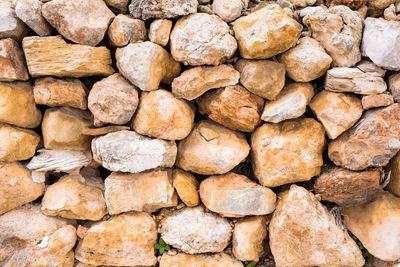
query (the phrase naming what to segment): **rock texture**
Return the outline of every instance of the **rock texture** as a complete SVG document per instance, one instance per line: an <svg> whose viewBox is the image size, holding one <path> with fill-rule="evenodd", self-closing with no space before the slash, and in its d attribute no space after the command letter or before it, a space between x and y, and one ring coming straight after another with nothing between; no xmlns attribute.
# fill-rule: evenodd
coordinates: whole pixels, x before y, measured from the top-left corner
<svg viewBox="0 0 400 267"><path fill-rule="evenodd" d="M388 170L390 173L390 181L387 187L388 190L392 193L399 197L400 197L400 154L398 153L391 161L389 165L388 166Z"/></svg>
<svg viewBox="0 0 400 267"><path fill-rule="evenodd" d="M183 253L179 253L175 255L169 255L165 253L161 258L160 263L160 267L178 267L197 266L201 267L210 266L222 266L239 267L243 267L242 263L233 257L227 254L222 252L222 253L211 254L191 255Z"/></svg>
<svg viewBox="0 0 400 267"><path fill-rule="evenodd" d="M399 73L397 74L390 75L388 80L389 84L389 90L391 94L392 94L395 101L396 102L400 102L400 75Z"/></svg>
<svg viewBox="0 0 400 267"><path fill-rule="evenodd" d="M379 107L383 107L388 106L394 103L394 100L392 95L388 94L374 94L376 95L371 95L363 96L362 99L362 106L364 110Z"/></svg>
<svg viewBox="0 0 400 267"><path fill-rule="evenodd" d="M22 51L19 47L17 42L10 38L5 39L0 39L0 81L28 80L28 73L26 68L24 59Z"/></svg>
<svg viewBox="0 0 400 267"><path fill-rule="evenodd" d="M171 20L163 19L159 19L154 21L150 24L149 35L149 37L150 41L157 44L162 46L166 46L168 44L172 27L172 22Z"/></svg>
<svg viewBox="0 0 400 267"><path fill-rule="evenodd" d="M2 1L0 4L0 21L2 26L0 28L0 39L7 38L11 38L20 42L27 33L27 28L25 24L17 17L10 1Z"/></svg>
<svg viewBox="0 0 400 267"><path fill-rule="evenodd" d="M173 182L173 186L175 189L177 194L184 204L189 207L193 207L199 205L199 193L198 195L199 184L196 178L189 172L184 171L179 169L174 169L172 174Z"/></svg>
<svg viewBox="0 0 400 267"><path fill-rule="evenodd" d="M238 18L241 14L242 13L242 9L245 8L246 3L245 2L247 1L239 0L214 0L212 4L212 11L217 15L223 20L227 22L229 22L233 21Z"/></svg>
<svg viewBox="0 0 400 267"><path fill-rule="evenodd" d="M129 6L130 15L136 18L141 18L145 20L152 18L171 18L188 15L192 13L196 13L198 4L197 0L180 0L176 1L166 0L157 0L153 1L141 0L132 0Z"/></svg>
<svg viewBox="0 0 400 267"><path fill-rule="evenodd" d="M18 17L20 19L40 36L47 36L51 34L52 30L51 26L48 23L43 17L41 12L42 8L42 2L38 0L17 0L15 7L15 13Z"/></svg>
<svg viewBox="0 0 400 267"><path fill-rule="evenodd" d="M127 15L121 14L117 15L110 25L107 32L108 40L112 46L121 47L126 45L129 43L133 43L146 40L147 31L145 25L144 21L138 19L134 19Z"/></svg>

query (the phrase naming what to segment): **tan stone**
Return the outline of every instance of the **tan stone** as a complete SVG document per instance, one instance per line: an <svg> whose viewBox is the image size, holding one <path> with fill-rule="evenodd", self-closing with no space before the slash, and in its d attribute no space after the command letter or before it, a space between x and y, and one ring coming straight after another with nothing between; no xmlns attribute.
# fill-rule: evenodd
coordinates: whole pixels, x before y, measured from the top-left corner
<svg viewBox="0 0 400 267"><path fill-rule="evenodd" d="M30 37L25 37L22 44L29 72L32 77L46 76L65 77L80 77L98 75L108 76L115 72L111 65L112 61L110 51L105 47L95 47L73 44L68 44L63 40L61 36L56 36L42 37L32 36Z"/></svg>
<svg viewBox="0 0 400 267"><path fill-rule="evenodd" d="M400 153L398 153L391 161L389 165L388 166L387 171L390 172L390 181L387 187L388 190L395 195L400 197Z"/></svg>
<svg viewBox="0 0 400 267"><path fill-rule="evenodd" d="M199 203L199 196L198 192L199 184L196 178L189 172L184 171L179 169L174 169L172 174L173 180L173 185L180 199L184 202L186 206L191 207L197 206Z"/></svg>
<svg viewBox="0 0 400 267"><path fill-rule="evenodd" d="M250 147L247 142L245 135L241 133L233 131L215 123L210 121L200 121L195 126L189 136L185 139L179 142L176 165L184 170L206 175L223 174L231 170L238 164L246 159L250 151Z"/></svg>
<svg viewBox="0 0 400 267"><path fill-rule="evenodd" d="M95 128L85 128L82 130L82 134L92 136L106 135L106 134L120 131L124 130L128 130L131 128L128 126L105 126L107 127Z"/></svg>
<svg viewBox="0 0 400 267"><path fill-rule="evenodd" d="M170 34L172 27L172 22L171 20L163 19L160 19L153 21L150 25L149 33L149 37L150 41L157 44L161 46L165 46L169 42Z"/></svg>
<svg viewBox="0 0 400 267"><path fill-rule="evenodd" d="M213 254L209 254L191 255L183 253L179 253L175 255L169 255L164 253L160 261L160 267L199 267L220 266L239 267L243 267L242 263L233 257L227 254L222 252L222 253Z"/></svg>
<svg viewBox="0 0 400 267"><path fill-rule="evenodd" d="M240 73L234 69L231 65L226 65L222 64L222 65L214 67L197 67L189 69L181 73L181 75L174 79L171 85L173 94L177 97L186 98L184 99L191 100L197 98L207 91L211 89L233 85L237 84L239 80Z"/></svg>
<svg viewBox="0 0 400 267"><path fill-rule="evenodd" d="M90 121L87 113L76 109L66 108L50 108L52 109L47 109L44 115L42 125L42 130L44 145L45 149L58 149L85 150L89 148L91 139L89 136L86 136L81 133L82 129L91 125L91 121Z"/></svg>
<svg viewBox="0 0 400 267"><path fill-rule="evenodd" d="M27 70L25 64L25 62L22 51L19 47L17 42L10 38L5 39L1 39L0 42L0 81L28 80L29 79Z"/></svg>
<svg viewBox="0 0 400 267"><path fill-rule="evenodd" d="M303 7L312 6L318 1L314 0L287 0L295 7Z"/></svg>
<svg viewBox="0 0 400 267"><path fill-rule="evenodd" d="M1 23L0 34L0 39L7 38L11 38L17 41L21 41L24 36L25 36L27 32L27 28L25 24L16 16L12 3L9 1L0 1L0 19Z"/></svg>
<svg viewBox="0 0 400 267"><path fill-rule="evenodd" d="M362 106L364 110L373 108L380 107L388 106L394 103L394 100L392 95L388 94L378 94L374 95L370 95L364 96L362 98Z"/></svg>
<svg viewBox="0 0 400 267"><path fill-rule="evenodd" d="M330 0L326 2L328 7L336 6L339 5L343 5L347 6L352 9L358 9L361 7L366 5L368 1L369 0Z"/></svg>
<svg viewBox="0 0 400 267"><path fill-rule="evenodd" d="M105 1L107 5L112 7L118 9L124 13L128 10L128 5L130 1L128 0L105 0Z"/></svg>
<svg viewBox="0 0 400 267"><path fill-rule="evenodd" d="M75 258L81 262L98 266L101 265L132 266L148 266L156 264L157 260L155 256L154 245L157 240L157 235L156 224L150 215L140 212L123 213L106 221L98 222L91 226L84 236L83 240L79 240L78 245L75 251Z"/></svg>
<svg viewBox="0 0 400 267"><path fill-rule="evenodd" d="M223 20L227 22L231 22L240 17L243 8L245 8L245 4L243 0L214 0L212 4L212 11L217 15Z"/></svg>
<svg viewBox="0 0 400 267"><path fill-rule="evenodd" d="M108 29L107 34L109 41L112 46L121 47L126 45L129 43L133 43L146 40L147 35L147 31L143 20L138 19L134 19L127 15L123 14L119 14L119 15L115 17Z"/></svg>
<svg viewBox="0 0 400 267"><path fill-rule="evenodd" d="M132 0L129 6L130 15L135 18L141 18L144 20L151 18L173 18L181 16L185 16L192 13L196 13L198 4L198 0L181 0L177 1L165 0L158 0L148 1L136 0Z"/></svg>
<svg viewBox="0 0 400 267"><path fill-rule="evenodd" d="M172 93L163 89L142 93L139 105L134 118L132 121L132 128L138 133L156 138L170 140L180 140L188 136L194 124L195 108L191 103L183 99L175 98Z"/></svg>
<svg viewBox="0 0 400 267"><path fill-rule="evenodd" d="M389 90L393 97L395 101L396 102L400 102L400 73L398 73L396 74L390 75L388 80Z"/></svg>
<svg viewBox="0 0 400 267"><path fill-rule="evenodd" d="M15 11L16 15L33 30L40 36L46 36L51 35L52 29L51 27L41 14L42 2L38 0L16 0Z"/></svg>

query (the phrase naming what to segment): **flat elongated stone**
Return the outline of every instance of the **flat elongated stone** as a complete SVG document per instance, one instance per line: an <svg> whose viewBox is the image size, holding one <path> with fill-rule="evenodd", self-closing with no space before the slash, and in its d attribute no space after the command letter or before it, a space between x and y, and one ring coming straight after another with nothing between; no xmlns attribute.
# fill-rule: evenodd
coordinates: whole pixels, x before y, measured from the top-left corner
<svg viewBox="0 0 400 267"><path fill-rule="evenodd" d="M119 131L124 130L128 130L131 128L128 126L117 126L113 125L115 126L107 126L99 128L85 128L82 130L82 134L91 136L95 136L104 135L110 133Z"/></svg>
<svg viewBox="0 0 400 267"><path fill-rule="evenodd" d="M24 36L26 35L27 31L27 27L16 15L11 2L6 1L2 1L0 4L0 39L7 38L11 38L17 41L21 41Z"/></svg>
<svg viewBox="0 0 400 267"><path fill-rule="evenodd" d="M32 29L40 36L46 36L51 35L52 29L48 23L43 17L41 13L42 6L42 2L38 0L17 0L15 7L15 12L18 17L19 18Z"/></svg>
<svg viewBox="0 0 400 267"><path fill-rule="evenodd" d="M28 80L28 73L26 68L24 59L23 54L16 41L10 38L0 40L0 81Z"/></svg>
<svg viewBox="0 0 400 267"><path fill-rule="evenodd" d="M153 1L145 0L132 0L129 6L129 10L131 15L135 18L141 18L145 20L152 18L171 18L188 15L197 12L198 0L157 0Z"/></svg>
<svg viewBox="0 0 400 267"><path fill-rule="evenodd" d="M388 106L394 103L394 100L392 95L388 94L374 94L376 95L371 95L363 96L362 99L362 106L364 110L378 107L383 107Z"/></svg>
<svg viewBox="0 0 400 267"><path fill-rule="evenodd" d="M172 174L173 180L173 185L180 199L184 202L186 206L191 207L197 206L199 203L199 196L198 192L199 184L196 178L189 172L184 171L179 169L174 169Z"/></svg>
<svg viewBox="0 0 400 267"><path fill-rule="evenodd" d="M195 266L199 267L214 266L243 267L242 263L233 257L227 254L222 252L223 253L209 254L191 255L183 253L179 253L175 255L169 255L166 253L163 254L160 261L160 267L182 267Z"/></svg>

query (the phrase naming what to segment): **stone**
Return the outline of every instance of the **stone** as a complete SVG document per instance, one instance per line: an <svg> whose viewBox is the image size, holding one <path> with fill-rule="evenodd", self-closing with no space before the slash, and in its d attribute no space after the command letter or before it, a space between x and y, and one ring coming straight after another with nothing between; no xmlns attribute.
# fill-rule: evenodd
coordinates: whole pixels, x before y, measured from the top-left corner
<svg viewBox="0 0 400 267"><path fill-rule="evenodd" d="M384 93L384 94L367 95L362 97L362 106L365 110L373 108L382 107L388 106L394 103L394 100L392 95Z"/></svg>
<svg viewBox="0 0 400 267"><path fill-rule="evenodd" d="M264 256L269 252L268 239L268 234L267 225L268 221L266 216L255 216L253 217L245 218L235 223L232 239L232 251L234 255L238 260L243 261L259 261L260 258Z"/></svg>
<svg viewBox="0 0 400 267"><path fill-rule="evenodd" d="M233 56L237 48L237 44L235 38L230 34L230 30L228 24L215 15L211 15L204 13L196 13L179 19L176 23L170 35L170 43L171 53L175 60L182 62L186 65L212 65L217 66L229 59Z"/></svg>
<svg viewBox="0 0 400 267"><path fill-rule="evenodd" d="M389 86L389 90L393 97L395 102L400 102L400 73L398 73L396 74L390 75L388 81Z"/></svg>
<svg viewBox="0 0 400 267"><path fill-rule="evenodd" d="M400 138L399 134L400 128L400 104L396 103L384 108L380 108L365 112L361 119L349 130L344 133L335 140L330 143L328 149L328 156L336 165L353 170L362 170L369 167L379 167L387 165L389 161L400 149Z"/></svg>
<svg viewBox="0 0 400 267"><path fill-rule="evenodd" d="M279 61L285 65L287 76L294 80L298 82L308 82L316 79L324 75L329 68L332 62L332 58L325 52L324 48L320 45L318 41L310 37L304 37L300 38L298 44L294 47L283 53L279 57Z"/></svg>
<svg viewBox="0 0 400 267"><path fill-rule="evenodd" d="M318 1L314 0L289 0L290 3L295 7L303 7L303 8L308 6L312 6Z"/></svg>
<svg viewBox="0 0 400 267"><path fill-rule="evenodd" d="M3 1L0 4L0 39L7 38L11 38L19 42L23 39L27 32L27 27L16 15L11 2Z"/></svg>
<svg viewBox="0 0 400 267"><path fill-rule="evenodd" d="M106 221L97 222L90 227L82 240L79 240L75 253L75 258L81 262L97 266L101 265L130 266L150 266L156 264L157 260L155 256L154 246L157 241L157 236L156 223L149 214L140 212L129 212L113 217Z"/></svg>
<svg viewBox="0 0 400 267"><path fill-rule="evenodd" d="M103 0L76 0L72 1L66 0L54 0L44 4L41 10L43 17L62 35L69 40L84 45L95 46L103 39L108 27L115 15L106 5Z"/></svg>
<svg viewBox="0 0 400 267"><path fill-rule="evenodd" d="M194 106L189 102L183 99L175 98L171 92L163 89L142 93L139 105L134 118L132 121L132 127L137 133L160 139L171 140L180 140L188 136L194 124L195 110Z"/></svg>
<svg viewBox="0 0 400 267"><path fill-rule="evenodd" d="M390 5L396 3L397 5L397 2L393 0L368 0L368 5L371 9L380 10L378 9L382 10L384 9Z"/></svg>
<svg viewBox="0 0 400 267"><path fill-rule="evenodd" d="M368 0L331 0L327 1L327 6L331 7L334 6L343 5L347 6L352 9L358 9L364 6L368 3Z"/></svg>
<svg viewBox="0 0 400 267"><path fill-rule="evenodd" d="M36 104L45 105L52 107L62 106L76 108L84 110L88 109L87 108L87 89L85 85L78 79L70 78L62 79L58 79L51 77L47 77L41 78L35 80L33 91L35 102Z"/></svg>
<svg viewBox="0 0 400 267"><path fill-rule="evenodd" d="M360 99L354 95L350 94L338 93L323 90L314 97L309 105L314 114L324 127L328 137L331 139L336 139L341 134L353 126L358 120L362 116L363 110Z"/></svg>
<svg viewBox="0 0 400 267"><path fill-rule="evenodd" d="M250 180L245 176L230 172L226 174L218 176L211 176L202 181L200 185L200 196L203 203L208 209L225 217L240 217L252 215L265 215L273 212L275 208L276 196L273 191Z"/></svg>
<svg viewBox="0 0 400 267"><path fill-rule="evenodd" d="M392 193L397 196L400 197L400 154L398 153L391 161L387 167L387 171L390 172L390 181L388 185L387 184L387 189Z"/></svg>
<svg viewBox="0 0 400 267"><path fill-rule="evenodd" d="M200 121L195 126L189 136L185 139L179 142L178 147L178 153L176 162L176 166L184 170L200 174L208 175L223 174L228 172L240 163L246 159L249 153L250 149L244 134L231 130L213 122L209 121Z"/></svg>
<svg viewBox="0 0 400 267"><path fill-rule="evenodd" d="M100 126L108 123L113 124L124 124L130 121L137 108L139 100L137 88L130 83L123 77L120 74L116 73L95 83L90 91L88 98L88 107L94 117L94 126Z"/></svg>
<svg viewBox="0 0 400 267"><path fill-rule="evenodd" d="M239 80L240 73L234 69L231 65L225 65L224 64L214 67L199 67L191 68L182 72L179 76L174 79L171 85L173 94L177 97L183 98L188 100L192 100L197 98L207 91L211 89L233 85L237 84Z"/></svg>
<svg viewBox="0 0 400 267"><path fill-rule="evenodd" d="M105 47L95 47L73 44L69 44L64 41L61 36L53 36L45 37L32 36L24 38L22 45L30 75L34 78L42 76L69 77L73 77L77 78L87 76L99 75L106 76L110 75L115 72L111 65L112 61L110 51Z"/></svg>
<svg viewBox="0 0 400 267"><path fill-rule="evenodd" d="M47 109L43 117L42 127L42 131L44 146L47 149L79 150L80 151L87 150L90 146L91 138L82 134L81 132L83 128L92 125L88 113L77 109L62 107L64 108L53 108Z"/></svg>
<svg viewBox="0 0 400 267"><path fill-rule="evenodd" d="M163 19L159 19L154 21L150 24L149 35L148 33L150 41L157 44L161 46L165 46L168 44L172 27L172 22L171 20Z"/></svg>
<svg viewBox="0 0 400 267"><path fill-rule="evenodd" d="M295 45L300 36L302 26L289 16L285 12L283 9L276 4L271 4L239 19L234 25L233 29L238 43L240 54L243 58L252 59L266 59L281 53L287 50L294 45Z"/></svg>
<svg viewBox="0 0 400 267"><path fill-rule="evenodd" d="M400 199L387 192L382 192L376 201L368 204L352 207L345 208L342 212L345 222L350 231L358 238L366 249L374 256L385 261L396 261L400 259L400 230L398 226L400 223Z"/></svg>
<svg viewBox="0 0 400 267"><path fill-rule="evenodd" d="M0 39L0 81L28 80L29 79L27 70L25 65L25 61L23 55L23 54L16 41L10 38L5 39Z"/></svg>
<svg viewBox="0 0 400 267"><path fill-rule="evenodd" d="M107 32L108 40L112 46L121 47L125 46L129 43L133 43L146 40L147 35L147 31L143 20L138 19L134 19L128 15L122 14L118 14L114 19L110 25Z"/></svg>
<svg viewBox="0 0 400 267"><path fill-rule="evenodd" d="M29 82L12 82L10 83L0 82L0 122L3 122L26 128L35 128L40 125L42 117L40 110L36 107L33 94L32 92L32 88Z"/></svg>
<svg viewBox="0 0 400 267"><path fill-rule="evenodd" d="M351 67L361 60L360 45L362 34L363 23L361 18L356 11L352 11L349 7L341 5L332 7L327 10L321 10L305 15L302 21L308 28L311 32L313 38L320 42L320 43L333 60L334 66L345 67Z"/></svg>
<svg viewBox="0 0 400 267"><path fill-rule="evenodd" d="M240 17L243 8L245 8L245 4L243 0L214 0L212 4L212 8L213 12L217 15L223 20L227 22L231 22Z"/></svg>
<svg viewBox="0 0 400 267"><path fill-rule="evenodd" d="M307 105L310 103L311 99L314 95L314 91L312 85L308 83L292 83L284 88L278 95L275 100L266 102L261 117L262 120L268 122L278 123L285 120L297 118L304 114L306 110Z"/></svg>
<svg viewBox="0 0 400 267"><path fill-rule="evenodd" d="M172 212L160 221L159 230L162 239L168 244L188 254L211 253L223 251L228 245L230 241L232 228L227 220L211 213L205 212L203 206L199 206L194 208L185 208L178 210Z"/></svg>
<svg viewBox="0 0 400 267"><path fill-rule="evenodd" d="M38 0L17 0L15 7L15 12L19 19L20 19L40 36L46 36L51 35L52 29L48 23L43 17L41 13L42 6L42 2Z"/></svg>
<svg viewBox="0 0 400 267"><path fill-rule="evenodd" d="M149 91L159 89L160 82L163 83L170 84L175 77L179 75L180 71L180 66L165 49L158 45L147 41L148 42L130 44L122 48L118 48L116 52L117 66L121 74L137 87L144 91ZM135 65L131 63L135 61Z"/></svg>
<svg viewBox="0 0 400 267"><path fill-rule="evenodd" d="M57 217L51 217L44 215L40 212L40 205L31 205L29 204L13 210L0 216L0 249L4 254L0 261L3 266L61 266L70 267L74 266L74 254L73 250L76 240L75 222Z"/></svg>
<svg viewBox="0 0 400 267"><path fill-rule="evenodd" d="M384 19L390 21L400 21L400 15L395 14L397 13L396 6L394 4L390 4L384 11Z"/></svg>
<svg viewBox="0 0 400 267"><path fill-rule="evenodd" d="M17 162L11 163L0 163L0 214L7 212L15 208L17 208L38 198L43 194L44 190L44 183L35 183L31 178L30 172L24 166Z"/></svg>
<svg viewBox="0 0 400 267"><path fill-rule="evenodd" d="M242 263L233 257L227 254L222 252L223 253L209 254L191 255L183 253L179 253L175 255L169 255L166 253L163 254L160 261L160 267L182 267L195 266L199 267L214 266L243 267Z"/></svg>
<svg viewBox="0 0 400 267"><path fill-rule="evenodd" d="M362 205L373 201L377 199L379 194L382 190L380 183L382 171L378 169L371 169L359 172L352 171L338 167L324 167L320 176L315 180L314 187L314 192L320 196L322 200L333 202L343 207Z"/></svg>
<svg viewBox="0 0 400 267"><path fill-rule="evenodd" d="M180 169L174 169L172 173L173 182L173 186L175 189L177 194L184 204L188 207L193 207L199 205L199 193L198 195L199 184L196 178L189 172L184 171Z"/></svg>
<svg viewBox="0 0 400 267"><path fill-rule="evenodd" d="M109 6L117 9L124 13L126 13L128 10L128 5L130 1L131 0L105 0L106 4Z"/></svg>
<svg viewBox="0 0 400 267"><path fill-rule="evenodd" d="M141 18L144 20L151 18L173 18L177 17L184 16L197 12L198 0L181 0L177 1L171 0L157 0L153 1L145 0L132 0L129 6L129 11L131 16L135 18Z"/></svg>
<svg viewBox="0 0 400 267"><path fill-rule="evenodd" d="M290 189L283 193L271 220L269 227L270 248L275 260L277 266L330 266L334 267L345 266L350 266L359 267L363 266L365 261L359 248L346 231L345 231L336 224L334 216L319 202L313 194L302 187L295 185L291 185Z"/></svg>
<svg viewBox="0 0 400 267"><path fill-rule="evenodd" d="M239 59L236 63L235 67L240 73L240 83L247 89L251 92L259 96L269 100L275 100L280 91L282 90L285 84L285 66L280 63L268 60L251 60Z"/></svg>
<svg viewBox="0 0 400 267"><path fill-rule="evenodd" d="M82 134L86 135L93 136L105 135L109 133L116 132L124 130L128 130L131 128L128 126L105 126L107 127L95 128L85 128L82 130Z"/></svg>
<svg viewBox="0 0 400 267"><path fill-rule="evenodd" d="M92 142L92 151L94 160L99 163L105 168L112 171L119 171L124 172L137 173L154 168L163 167L169 168L173 166L175 162L177 152L177 148L174 141L167 141L145 137L133 131L119 131L95 138Z"/></svg>
<svg viewBox="0 0 400 267"><path fill-rule="evenodd" d="M0 162L10 162L30 159L35 153L41 137L34 132L30 130L15 127L5 124L0 123Z"/></svg>

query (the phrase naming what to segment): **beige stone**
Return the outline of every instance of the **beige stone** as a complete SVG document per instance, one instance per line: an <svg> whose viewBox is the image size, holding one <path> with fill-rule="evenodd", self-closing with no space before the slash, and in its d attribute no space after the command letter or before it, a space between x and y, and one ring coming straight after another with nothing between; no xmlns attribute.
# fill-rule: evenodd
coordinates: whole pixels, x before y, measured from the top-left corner
<svg viewBox="0 0 400 267"><path fill-rule="evenodd" d="M109 6L117 9L123 12L125 14L128 9L128 5L130 1L128 0L105 0L105 3Z"/></svg>
<svg viewBox="0 0 400 267"><path fill-rule="evenodd" d="M141 18L144 20L151 18L173 18L181 16L185 16L192 13L196 13L198 4L198 0L178 0L180 1L162 0L146 1L138 0L133 0L129 6L130 15L136 18Z"/></svg>
<svg viewBox="0 0 400 267"><path fill-rule="evenodd" d="M197 267L220 266L239 267L243 267L242 263L233 257L227 254L222 252L223 253L209 254L191 255L183 253L179 253L175 255L169 255L164 253L160 261L160 267Z"/></svg>
<svg viewBox="0 0 400 267"><path fill-rule="evenodd" d="M138 19L134 19L128 15L122 14L118 14L114 19L108 29L107 34L109 42L112 46L121 47L126 45L129 43L133 43L146 40L147 35L147 31L143 20Z"/></svg>
<svg viewBox="0 0 400 267"><path fill-rule="evenodd" d="M377 94L373 95L367 95L362 97L362 106L364 110L373 108L380 107L388 106L394 103L394 100L392 95L388 94Z"/></svg>
<svg viewBox="0 0 400 267"><path fill-rule="evenodd" d="M398 153L391 161L389 165L387 170L390 172L390 181L387 187L388 190L392 193L399 197L400 197L400 153Z"/></svg>
<svg viewBox="0 0 400 267"><path fill-rule="evenodd" d="M245 8L245 4L243 0L214 0L212 3L212 11L217 15L223 20L227 22L231 22L240 17L243 8Z"/></svg>
<svg viewBox="0 0 400 267"><path fill-rule="evenodd" d="M388 83L389 90L393 97L395 101L396 102L400 102L400 73L396 73L398 74L393 74L389 76Z"/></svg>
<svg viewBox="0 0 400 267"><path fill-rule="evenodd" d="M12 3L8 1L0 1L0 25L1 23L0 32L0 39L7 38L11 38L17 41L21 41L24 36L25 36L27 32L27 28L25 24L16 16Z"/></svg>
<svg viewBox="0 0 400 267"><path fill-rule="evenodd" d="M312 6L318 1L314 0L289 0L289 1L293 6L298 8L299 7L303 7Z"/></svg>
<svg viewBox="0 0 400 267"><path fill-rule="evenodd" d="M51 35L52 29L48 23L43 17L41 13L42 6L42 2L38 0L16 0L15 11L16 15L26 24L40 36L46 36Z"/></svg>
<svg viewBox="0 0 400 267"><path fill-rule="evenodd" d="M28 80L29 79L27 70L25 65L25 61L23 55L23 54L16 41L10 38L0 40L0 81Z"/></svg>
<svg viewBox="0 0 400 267"><path fill-rule="evenodd" d="M154 21L150 24L149 35L149 37L150 41L157 44L161 46L166 46L169 41L171 29L172 29L172 22L171 20L163 19L159 19Z"/></svg>
<svg viewBox="0 0 400 267"><path fill-rule="evenodd" d="M99 128L85 128L82 130L82 134L92 136L106 135L106 134L120 131L124 130L128 130L131 128L128 126L118 126L114 125L112 126L107 126Z"/></svg>
<svg viewBox="0 0 400 267"><path fill-rule="evenodd" d="M174 169L172 175L173 181L173 185L179 197L186 206L191 207L197 206L199 203L199 196L198 192L199 184L196 178L189 172L184 171L179 169Z"/></svg>

